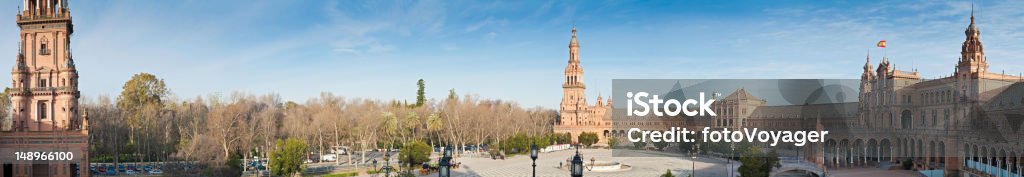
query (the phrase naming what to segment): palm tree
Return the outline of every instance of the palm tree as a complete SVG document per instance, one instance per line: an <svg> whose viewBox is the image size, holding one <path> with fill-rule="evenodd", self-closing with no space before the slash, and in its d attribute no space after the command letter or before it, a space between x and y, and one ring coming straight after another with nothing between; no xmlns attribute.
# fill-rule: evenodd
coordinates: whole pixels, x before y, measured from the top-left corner
<svg viewBox="0 0 1024 177"><path fill-rule="evenodd" d="M389 137L393 137L399 132L397 132L399 128L399 123L394 113L390 112L384 112L382 115L383 118L382 127L383 134L387 136L384 137L388 138L388 150L393 149L393 139Z"/></svg>
<svg viewBox="0 0 1024 177"><path fill-rule="evenodd" d="M427 119L427 123L428 139L431 139L431 148L435 147L435 141L432 140L432 137L429 137L431 133L436 135L441 129L444 123L440 120L440 116L436 113L431 113L428 117ZM440 141L440 136L437 136L438 144Z"/></svg>

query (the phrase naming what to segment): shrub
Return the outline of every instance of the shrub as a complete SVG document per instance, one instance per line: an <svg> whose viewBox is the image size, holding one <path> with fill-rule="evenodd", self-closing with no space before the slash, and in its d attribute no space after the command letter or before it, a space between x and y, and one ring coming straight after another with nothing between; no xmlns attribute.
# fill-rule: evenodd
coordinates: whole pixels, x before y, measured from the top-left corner
<svg viewBox="0 0 1024 177"><path fill-rule="evenodd" d="M905 170L911 170L913 166L914 162L913 159L909 158L907 158L907 159L903 161L902 165Z"/></svg>
<svg viewBox="0 0 1024 177"><path fill-rule="evenodd" d="M579 135L578 138L579 143L584 145L586 146L590 146L598 142L599 138L597 134L595 133L588 132L584 132Z"/></svg>
<svg viewBox="0 0 1024 177"><path fill-rule="evenodd" d="M619 138L615 137L610 137L608 140L608 144L610 148L614 148L619 145L619 140L620 142Z"/></svg>
<svg viewBox="0 0 1024 177"><path fill-rule="evenodd" d="M278 140L274 149L271 153L270 157L274 163L270 163L270 169L273 175L284 176L302 171L304 162L303 155L307 149L307 145L302 140L294 138L290 138L286 140Z"/></svg>
<svg viewBox="0 0 1024 177"><path fill-rule="evenodd" d="M642 149L645 145L646 147L646 142L642 141L637 141L632 143L635 149ZM635 139L640 138L641 135L637 134L633 134L633 138Z"/></svg>
<svg viewBox="0 0 1024 177"><path fill-rule="evenodd" d="M773 168L780 167L778 153L773 150L767 153L763 152L757 147L745 147L742 152L742 157L740 158L741 164L738 170L741 176L767 176L771 172Z"/></svg>
<svg viewBox="0 0 1024 177"><path fill-rule="evenodd" d="M432 151L429 145L421 141L416 140L410 143L406 143L404 147L400 151L400 158L407 167L417 166L425 162L431 161L430 160L429 156Z"/></svg>
<svg viewBox="0 0 1024 177"><path fill-rule="evenodd" d="M530 146L535 143L539 148L543 148L549 146L552 138L557 136L528 136L524 134L517 134L501 141L499 145L500 149L509 155L520 154L526 154L530 152Z"/></svg>
<svg viewBox="0 0 1024 177"><path fill-rule="evenodd" d="M661 141L657 142L653 142L654 146L659 150L662 150L669 145L669 143L664 141Z"/></svg>
<svg viewBox="0 0 1024 177"><path fill-rule="evenodd" d="M222 171L222 175L227 176L241 176L242 166L242 161L241 157L242 155L238 153L230 153L232 154L229 156L229 160L224 164L228 167L227 168L226 170Z"/></svg>
<svg viewBox="0 0 1024 177"><path fill-rule="evenodd" d="M665 174L661 175L661 177L676 177L670 172L672 171L667 169Z"/></svg>
<svg viewBox="0 0 1024 177"><path fill-rule="evenodd" d="M345 173L339 173L324 175L321 177L351 177L358 176L358 172L347 172Z"/></svg>
<svg viewBox="0 0 1024 177"><path fill-rule="evenodd" d="M416 175L409 171L404 171L406 172L400 172L398 175L398 177L416 177Z"/></svg>

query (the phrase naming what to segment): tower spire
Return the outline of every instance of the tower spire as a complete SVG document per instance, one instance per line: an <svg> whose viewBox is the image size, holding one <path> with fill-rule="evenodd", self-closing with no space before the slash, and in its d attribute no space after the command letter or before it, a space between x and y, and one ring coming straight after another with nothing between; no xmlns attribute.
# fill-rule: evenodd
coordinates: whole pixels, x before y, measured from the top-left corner
<svg viewBox="0 0 1024 177"><path fill-rule="evenodd" d="M569 60L565 70L566 76L565 85L574 87L578 86L582 87L583 70L580 65L579 54L579 47L576 35L576 31L575 26L571 29L573 34L570 41L569 48Z"/></svg>
<svg viewBox="0 0 1024 177"><path fill-rule="evenodd" d="M970 18L972 26L975 22L975 19L974 14L975 14L974 10L975 12L974 7L974 1L972 0L971 9L971 18Z"/></svg>
<svg viewBox="0 0 1024 177"><path fill-rule="evenodd" d="M576 25L574 24L572 28L572 36L575 40L576 36L576 30L577 32L576 27Z"/></svg>
<svg viewBox="0 0 1024 177"><path fill-rule="evenodd" d="M578 62L578 50L579 46L576 34L577 30L576 31L575 23L572 28L572 35L569 46L570 50L570 62Z"/></svg>
<svg viewBox="0 0 1024 177"><path fill-rule="evenodd" d="M962 73L966 74L971 73L984 73L987 69L987 62L984 55L983 45L980 39L980 31L976 24L975 15L974 4L972 0L971 22L965 31L965 40L962 45L960 60L958 64L958 73Z"/></svg>
<svg viewBox="0 0 1024 177"><path fill-rule="evenodd" d="M577 32L575 23L574 23L571 31L572 33L572 39L571 43L573 44L577 43L576 40L576 32Z"/></svg>
<svg viewBox="0 0 1024 177"><path fill-rule="evenodd" d="M865 73L869 73L870 71L870 49L868 50L867 51L866 61L864 67Z"/></svg>

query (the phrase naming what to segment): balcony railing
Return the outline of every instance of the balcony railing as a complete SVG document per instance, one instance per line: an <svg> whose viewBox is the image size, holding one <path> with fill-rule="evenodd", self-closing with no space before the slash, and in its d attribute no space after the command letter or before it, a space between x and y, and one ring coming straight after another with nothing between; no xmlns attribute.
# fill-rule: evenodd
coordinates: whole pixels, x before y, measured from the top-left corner
<svg viewBox="0 0 1024 177"><path fill-rule="evenodd" d="M1009 170L990 165L975 161L971 160L965 160L966 164L965 166L971 169L974 171L994 176L1001 177L1020 176L1021 174L1019 172L1015 173Z"/></svg>
<svg viewBox="0 0 1024 177"><path fill-rule="evenodd" d="M72 87L63 86L61 87L34 87L26 89L26 91L34 92L41 91L61 91L72 90Z"/></svg>
<svg viewBox="0 0 1024 177"><path fill-rule="evenodd" d="M66 13L56 12L51 13L53 14L39 15L19 15L19 20L38 20L57 19L63 19L68 17Z"/></svg>

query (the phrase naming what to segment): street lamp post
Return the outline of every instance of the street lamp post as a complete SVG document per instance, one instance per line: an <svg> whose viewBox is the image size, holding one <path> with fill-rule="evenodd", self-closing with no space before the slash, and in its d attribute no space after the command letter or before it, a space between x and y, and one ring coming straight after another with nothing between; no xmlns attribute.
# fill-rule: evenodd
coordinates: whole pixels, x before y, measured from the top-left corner
<svg viewBox="0 0 1024 177"><path fill-rule="evenodd" d="M694 151L695 152L691 152L691 177L695 176L695 165L696 161L695 160L696 156L696 152Z"/></svg>
<svg viewBox="0 0 1024 177"><path fill-rule="evenodd" d="M452 152L450 147L445 147L445 149L443 153L443 157L440 158L439 167L440 165L439 172L439 177L450 177L450 170L451 164Z"/></svg>
<svg viewBox="0 0 1024 177"><path fill-rule="evenodd" d="M727 158L727 162L729 163L728 167L727 171L728 170L729 177L733 177L734 176L733 171L733 167L736 166L732 163L732 159L735 155L735 143L731 143L730 146L731 151L730 152L729 158Z"/></svg>
<svg viewBox="0 0 1024 177"><path fill-rule="evenodd" d="M699 155L700 148L700 144L697 144L696 149L696 151L694 151L691 162L691 175L692 177L696 177L695 170L695 165L697 157L697 155Z"/></svg>
<svg viewBox="0 0 1024 177"><path fill-rule="evenodd" d="M584 170L583 162L582 158L579 153L579 146L577 146L576 149L576 154L572 157L570 169L571 173L571 177L583 177L583 168Z"/></svg>
<svg viewBox="0 0 1024 177"><path fill-rule="evenodd" d="M538 157L538 153L539 149L537 145L536 144L532 144L531 147L530 156L532 160L532 168L533 172L532 176L535 177L536 177L536 160Z"/></svg>
<svg viewBox="0 0 1024 177"><path fill-rule="evenodd" d="M385 164L382 168L381 170L384 171L385 175L385 177L389 177L390 175L391 168L389 164L390 156L391 158L390 151L391 150L386 150L384 156Z"/></svg>
<svg viewBox="0 0 1024 177"><path fill-rule="evenodd" d="M373 159L371 163L372 163L373 169L378 169L377 167L378 161L375 159Z"/></svg>

